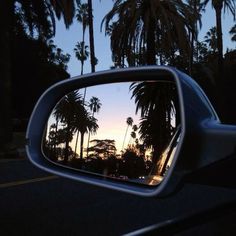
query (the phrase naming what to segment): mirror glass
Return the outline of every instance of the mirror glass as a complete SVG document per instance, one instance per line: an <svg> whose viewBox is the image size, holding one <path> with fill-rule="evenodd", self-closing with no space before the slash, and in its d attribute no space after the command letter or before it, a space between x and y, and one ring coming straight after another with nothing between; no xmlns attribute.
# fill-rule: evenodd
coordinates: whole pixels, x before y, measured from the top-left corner
<svg viewBox="0 0 236 236"><path fill-rule="evenodd" d="M162 181L171 165L179 140L181 134L180 113L178 96L176 84L172 81L147 81L115 83L93 86L73 91L61 98L52 111L46 126L42 143L43 152L46 158L55 163L87 173L91 173L105 177L147 185L157 185Z"/></svg>

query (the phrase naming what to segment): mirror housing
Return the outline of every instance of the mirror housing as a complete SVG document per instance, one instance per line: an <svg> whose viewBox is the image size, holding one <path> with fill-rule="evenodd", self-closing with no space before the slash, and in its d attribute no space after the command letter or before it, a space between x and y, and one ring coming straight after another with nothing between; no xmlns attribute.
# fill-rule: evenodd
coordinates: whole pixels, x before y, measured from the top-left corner
<svg viewBox="0 0 236 236"><path fill-rule="evenodd" d="M204 167L222 159L234 151L236 136L235 127L220 124L218 116L204 93L194 80L185 74L172 67L160 66L146 66L144 67L132 68L104 71L71 78L58 83L51 87L41 96L32 113L27 130L26 138L27 142L26 149L28 157L33 164L44 170L57 175L87 183L144 196L157 196L162 197L174 192L186 175L200 168ZM52 110L57 102L65 95L76 89L111 83L125 82L148 81L152 80L159 81L169 80L170 78L175 81L179 98L179 102L181 125L181 133L178 146L175 152L172 164L167 174L158 186L144 186L114 179L106 178L72 169L53 163L45 158L42 149L42 138L44 134L45 125Z"/></svg>

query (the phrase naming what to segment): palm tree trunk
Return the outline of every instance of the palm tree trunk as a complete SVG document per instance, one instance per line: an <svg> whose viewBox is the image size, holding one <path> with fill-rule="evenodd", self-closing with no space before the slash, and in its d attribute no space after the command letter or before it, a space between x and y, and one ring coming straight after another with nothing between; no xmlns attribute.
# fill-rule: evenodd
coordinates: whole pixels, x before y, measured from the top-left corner
<svg viewBox="0 0 236 236"><path fill-rule="evenodd" d="M67 128L66 139L65 146L64 159L63 163L66 164L68 163L69 153L69 144L70 140L69 142L70 136L70 124L68 121Z"/></svg>
<svg viewBox="0 0 236 236"><path fill-rule="evenodd" d="M81 137L80 150L80 158L82 161L83 157L83 149L84 137L84 133L81 133Z"/></svg>
<svg viewBox="0 0 236 236"><path fill-rule="evenodd" d="M216 83L217 87L217 99L216 97L218 108L218 112L221 119L224 119L225 113L225 104L224 99L225 101L224 90L225 86L223 80L224 69L223 52L223 46L222 27L222 10L223 6L221 2L219 1L218 0L219 4L215 6L214 6L216 14L216 23L217 35L217 39L218 59L218 74Z"/></svg>
<svg viewBox="0 0 236 236"><path fill-rule="evenodd" d="M77 132L76 140L75 147L75 151L74 149L75 155L76 158L77 147L78 145L79 131L77 131Z"/></svg>
<svg viewBox="0 0 236 236"><path fill-rule="evenodd" d="M85 61L81 60L81 75L83 75L83 72L84 62Z"/></svg>
<svg viewBox="0 0 236 236"><path fill-rule="evenodd" d="M124 148L125 141L126 139L127 133L129 126L129 124L126 129L126 130L123 142L122 147L122 151Z"/></svg>
<svg viewBox="0 0 236 236"><path fill-rule="evenodd" d="M83 26L82 40L82 44L83 48L82 47L83 57L85 54L85 29L86 29L84 25ZM83 75L84 60L82 57L83 60L81 60L81 75Z"/></svg>
<svg viewBox="0 0 236 236"><path fill-rule="evenodd" d="M0 1L0 19L3 24L1 25L0 44L1 49L0 64L0 114L1 112L0 119L0 150L5 152L7 148L7 145L11 142L12 138L12 132L11 101L11 48L13 27L14 1L10 0L8 1Z"/></svg>
<svg viewBox="0 0 236 236"><path fill-rule="evenodd" d="M88 151L90 139L90 136L91 132L89 131L88 135L87 148L87 158L88 156ZM94 110L92 116L94 119Z"/></svg>
<svg viewBox="0 0 236 236"><path fill-rule="evenodd" d="M90 133L89 131L88 136L87 149L87 156L88 158L88 154L89 150L88 152L89 147L90 137Z"/></svg>
<svg viewBox="0 0 236 236"><path fill-rule="evenodd" d="M91 72L95 72L95 68L96 62L95 57L94 40L93 23L93 15L92 10L93 12L92 5L92 0L88 0L88 13L89 17L88 15L89 21L89 34L90 48L90 52L91 68Z"/></svg>
<svg viewBox="0 0 236 236"><path fill-rule="evenodd" d="M219 84L222 79L223 71L223 45L222 28L222 22L221 18L222 12L222 8L218 7L216 9L215 7L216 15L216 21L217 35L217 39L218 57L218 82Z"/></svg>
<svg viewBox="0 0 236 236"><path fill-rule="evenodd" d="M69 151L69 141L67 136L66 140L67 139L65 144L65 148L64 157L63 163L66 164L68 163Z"/></svg>

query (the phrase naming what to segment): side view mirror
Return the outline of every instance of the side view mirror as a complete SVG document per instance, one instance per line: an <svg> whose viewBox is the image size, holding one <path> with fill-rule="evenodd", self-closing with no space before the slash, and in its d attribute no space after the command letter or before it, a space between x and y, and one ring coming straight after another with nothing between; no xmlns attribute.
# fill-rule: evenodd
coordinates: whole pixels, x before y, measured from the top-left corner
<svg viewBox="0 0 236 236"><path fill-rule="evenodd" d="M28 143L26 147L28 156L32 163L48 172L80 181L144 196L164 196L176 190L186 174L190 173L197 169L211 164L223 158L233 152L236 144L236 131L235 127L220 124L219 118L202 90L190 77L175 69L168 67L162 67L153 66L106 71L69 79L56 84L47 90L38 101L31 116L27 131L27 137ZM218 146L223 140L224 144Z"/></svg>

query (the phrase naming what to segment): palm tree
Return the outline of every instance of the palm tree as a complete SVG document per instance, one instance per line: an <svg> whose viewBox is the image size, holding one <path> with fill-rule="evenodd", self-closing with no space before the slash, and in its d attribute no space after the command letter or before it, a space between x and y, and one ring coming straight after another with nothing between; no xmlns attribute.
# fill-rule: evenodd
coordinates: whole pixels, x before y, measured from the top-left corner
<svg viewBox="0 0 236 236"><path fill-rule="evenodd" d="M28 28L29 32L33 35L36 29L40 37L45 33L49 33L49 37L55 34L56 27L56 23L55 16L59 19L63 16L64 23L67 29L72 24L75 13L75 8L76 2L78 5L79 0L55 0L41 1L35 0L25 1L22 0L18 1L10 1L13 2L19 2L21 10L24 16L24 20ZM52 32L49 32L50 27L52 27ZM46 34L43 36L47 36Z"/></svg>
<svg viewBox="0 0 236 236"><path fill-rule="evenodd" d="M189 22L191 24L191 28L194 29L190 32L189 33L191 49L190 52L189 69L189 73L191 76L192 72L192 68L194 60L195 43L196 45L198 41L198 29L202 27L201 17L201 13L204 9L203 10L203 5L201 2L201 0L187 0L187 4L189 5L190 9L192 9L194 17L190 17Z"/></svg>
<svg viewBox="0 0 236 236"><path fill-rule="evenodd" d="M203 3L206 6L210 1L215 11L216 21L217 40L218 62L218 68L219 78L217 79L221 80L223 75L223 46L222 27L222 10L229 10L235 19L236 15L235 13L236 7L235 0L204 0Z"/></svg>
<svg viewBox="0 0 236 236"><path fill-rule="evenodd" d="M231 41L236 42L236 23L231 29L229 32L231 36Z"/></svg>
<svg viewBox="0 0 236 236"><path fill-rule="evenodd" d="M116 0L112 9L104 18L102 22L105 27L105 32L109 32L111 34L111 45L113 56L118 58L120 65L124 64L125 57L128 61L132 61L133 54L141 55L139 54L144 54L146 64L156 64L157 48L162 44L158 43L162 38L162 35L166 35L165 42L168 43L169 51L174 51L176 44L181 54L189 54L189 41L186 29L193 30L189 22L189 18L194 17L188 6L182 1L176 1L172 0L168 1L140 0L141 1L129 0L124 1L120 0Z"/></svg>
<svg viewBox="0 0 236 236"><path fill-rule="evenodd" d="M81 75L83 75L84 62L86 61L89 55L88 46L86 45L84 45L84 41L80 42L78 42L75 47L74 50L76 57L81 63Z"/></svg>
<svg viewBox="0 0 236 236"><path fill-rule="evenodd" d="M129 126L132 126L133 122L133 121L132 117L128 117L126 120L127 127L126 130L123 143L122 146L122 151L124 148L125 142L128 130Z"/></svg>
<svg viewBox="0 0 236 236"><path fill-rule="evenodd" d="M81 61L81 76L83 73L83 69L84 61L87 60L87 59L89 55L88 51L88 47L89 46L85 45L85 31L87 27L89 24L88 8L88 4L84 3L78 5L78 7L76 17L78 22L82 24L82 42L78 43L77 44L75 49L77 59Z"/></svg>
<svg viewBox="0 0 236 236"><path fill-rule="evenodd" d="M79 126L79 130L81 135L80 140L81 140L80 145L80 158L83 159L84 141L84 137L85 133L91 133L95 134L97 130L100 127L97 124L97 119L96 119L88 114L90 113L87 113L80 121Z"/></svg>
<svg viewBox="0 0 236 236"><path fill-rule="evenodd" d="M87 27L89 24L88 8L88 4L84 3L80 4L78 6L76 17L77 21L82 24L82 42L85 42L85 31Z"/></svg>
<svg viewBox="0 0 236 236"><path fill-rule="evenodd" d="M139 125L139 130L140 138L143 142L146 148L153 148L153 161L155 164L162 151L163 151L173 132L173 127L172 123L174 119L177 127L179 123L179 119L178 98L176 90L176 86L170 83L153 83L143 82L141 83L134 83L130 86L130 90L132 90L132 96L135 100L136 108L136 113L140 112L141 117L141 121Z"/></svg>
<svg viewBox="0 0 236 236"><path fill-rule="evenodd" d="M62 16L63 17L64 23L67 29L73 22L74 16L75 14L76 4L79 5L80 1L81 0L50 0L50 1L48 4L46 1L47 6L53 10L59 20ZM37 0L34 1L38 2ZM23 0L22 2L24 2Z"/></svg>
<svg viewBox="0 0 236 236"><path fill-rule="evenodd" d="M90 100L88 105L90 109L91 112L92 110L92 115L94 118L94 113L98 113L100 110L102 104L101 103L99 99L99 98L93 96Z"/></svg>
<svg viewBox="0 0 236 236"><path fill-rule="evenodd" d="M88 105L90 109L90 110L92 113L92 117L94 117L94 114L99 112L100 109L102 104L101 103L99 99L99 98L93 96L90 100ZM89 131L88 137L87 150L89 149L90 136L90 132ZM88 155L88 150L87 152L87 157Z"/></svg>
<svg viewBox="0 0 236 236"><path fill-rule="evenodd" d="M205 39L204 42L207 43L207 44L213 53L217 53L218 49L217 48L217 32L216 27L212 27L206 34L207 35L203 38Z"/></svg>
<svg viewBox="0 0 236 236"><path fill-rule="evenodd" d="M129 145L131 143L131 139L135 140L137 135L136 136L136 132L138 129L137 125L133 125L132 128L132 132L131 130L130 136Z"/></svg>
<svg viewBox="0 0 236 236"><path fill-rule="evenodd" d="M89 35L90 49L91 55L90 53L91 67L91 72L95 72L95 67L97 63L97 60L95 56L94 40L93 23L93 15L92 10L93 12L92 4L92 0L88 0L88 14L89 30Z"/></svg>
<svg viewBox="0 0 236 236"><path fill-rule="evenodd" d="M83 115L85 111L82 101L81 96L77 91L73 91L62 98L54 109L53 114L55 118L60 120L60 122L66 126L67 136L65 144L65 148L64 163L67 163L68 159L69 142L71 141L70 136L71 138L71 134L75 132L79 129L77 125L77 117L83 116Z"/></svg>

